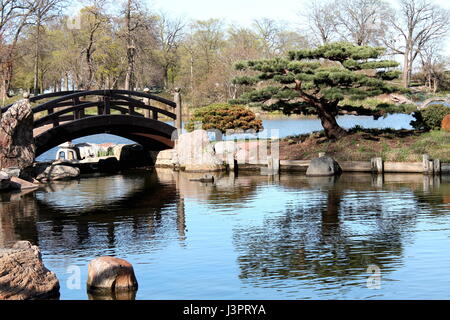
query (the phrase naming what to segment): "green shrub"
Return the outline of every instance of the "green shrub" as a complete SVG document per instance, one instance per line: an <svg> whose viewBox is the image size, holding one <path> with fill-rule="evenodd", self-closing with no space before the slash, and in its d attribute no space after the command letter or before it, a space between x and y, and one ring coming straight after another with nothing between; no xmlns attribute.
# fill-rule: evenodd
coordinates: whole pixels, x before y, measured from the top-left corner
<svg viewBox="0 0 450 320"><path fill-rule="evenodd" d="M411 125L416 129L423 130L427 130L440 129L443 118L448 114L450 114L450 107L440 104L435 104L431 105L424 109L413 113L415 120L411 121Z"/></svg>
<svg viewBox="0 0 450 320"><path fill-rule="evenodd" d="M199 108L195 110L193 116L185 126L187 131L193 131L195 127L195 122L201 122L203 130L216 129L224 133L229 129L255 130L257 132L263 130L262 121L257 119L256 118L255 113L240 105L232 105L224 103L219 103Z"/></svg>

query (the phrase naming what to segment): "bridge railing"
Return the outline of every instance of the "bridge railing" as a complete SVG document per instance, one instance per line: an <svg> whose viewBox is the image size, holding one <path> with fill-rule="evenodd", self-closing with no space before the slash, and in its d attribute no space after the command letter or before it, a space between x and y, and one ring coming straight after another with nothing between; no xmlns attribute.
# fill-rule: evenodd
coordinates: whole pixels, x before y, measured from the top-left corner
<svg viewBox="0 0 450 320"><path fill-rule="evenodd" d="M35 128L50 124L57 126L62 122L70 121L98 115L106 115L111 114L111 111L117 111L121 114L126 114L139 117L147 117L157 121L160 114L175 120L177 119L177 115L170 111L156 107L151 105L153 101L157 101L180 114L177 109L181 109L181 101L177 103L147 92L140 92L124 90L94 90L90 91L67 91L44 94L29 98L30 102L35 102L46 99L51 99L32 108L34 114L43 113L47 113L37 119L35 116L34 127ZM86 109L96 107L94 114L87 114ZM1 108L2 113L9 109L13 104ZM143 114L136 111L137 108L144 109Z"/></svg>

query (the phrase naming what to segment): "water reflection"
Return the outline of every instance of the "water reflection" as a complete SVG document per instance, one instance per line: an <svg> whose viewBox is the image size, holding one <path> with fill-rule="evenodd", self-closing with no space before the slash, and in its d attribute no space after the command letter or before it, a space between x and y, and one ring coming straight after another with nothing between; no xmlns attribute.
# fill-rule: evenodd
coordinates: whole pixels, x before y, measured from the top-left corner
<svg viewBox="0 0 450 320"><path fill-rule="evenodd" d="M160 184L155 175L135 174L91 177L73 181L58 182L27 194L4 194L0 203L1 223L0 245L5 246L10 245L18 240L28 240L40 246L42 250L50 254L56 254L73 250L80 255L89 256L105 250L110 254L116 254L115 249L120 245L125 245L140 251L135 245L164 233L173 220L184 220L184 217L173 217L167 213L181 206L182 202L178 201L178 194L174 186ZM184 214L183 210L177 210L177 214ZM177 228L183 228L183 224L177 224Z"/></svg>
<svg viewBox="0 0 450 320"><path fill-rule="evenodd" d="M343 176L335 181L331 178L306 178L302 181L309 186L299 193L299 200L297 204L285 210L283 214L275 218L267 217L261 227L248 229L236 227L233 239L239 254L240 277L254 285L271 285L273 279L312 279L325 283L348 283L362 275L366 276L366 268L373 263L386 272L402 261L403 242L408 240L411 228L414 224L416 214L420 211L414 199L402 193L387 194L381 191L374 191L371 187L371 176L351 177Z"/></svg>
<svg viewBox="0 0 450 320"><path fill-rule="evenodd" d="M202 183L191 180L202 175L159 169L154 172L144 171L131 171L126 174L84 177L77 181L61 182L27 193L0 193L0 246L7 246L18 240L28 240L40 246L50 269L55 271L63 284L66 266L73 264L85 267L90 260L101 255L112 255L132 259L141 286L136 298L155 299L168 298L268 298L335 297L358 298L371 296L357 291L366 284L368 266L373 264L380 267L384 276L392 276L396 271L422 264L411 260L406 252L412 248L420 253L417 237L426 237L431 233L421 233L435 221L444 233L450 231L450 177L434 178L421 175L391 175L345 174L340 177L309 178L303 175L283 175L274 177L254 175L229 175L217 173L213 183ZM73 292L62 287L62 298L117 299L134 299L135 296L94 296ZM426 262L439 260L446 266L438 253ZM443 272L436 263L436 276ZM387 293L382 291L378 296L386 297Z"/></svg>

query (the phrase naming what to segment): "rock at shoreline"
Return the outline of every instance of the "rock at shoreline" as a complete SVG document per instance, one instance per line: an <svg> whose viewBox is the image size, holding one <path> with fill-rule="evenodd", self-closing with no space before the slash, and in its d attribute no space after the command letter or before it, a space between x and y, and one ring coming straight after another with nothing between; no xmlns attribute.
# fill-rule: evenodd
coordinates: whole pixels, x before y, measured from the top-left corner
<svg viewBox="0 0 450 320"><path fill-rule="evenodd" d="M24 190L25 189L31 189L39 187L39 185L19 178L13 176L12 178L11 176L11 183L12 189Z"/></svg>
<svg viewBox="0 0 450 320"><path fill-rule="evenodd" d="M35 148L33 138L33 114L29 100L25 99L17 102L6 111L2 116L0 122L0 168L15 167L22 169L29 166L33 163L35 156Z"/></svg>
<svg viewBox="0 0 450 320"><path fill-rule="evenodd" d="M339 174L343 171L342 170L338 163L332 158L328 156L321 157L312 159L306 173L307 176L331 176Z"/></svg>
<svg viewBox="0 0 450 320"><path fill-rule="evenodd" d="M0 249L0 300L15 300L38 299L49 299L59 297L59 282L55 274L47 269L43 264L39 248L26 241L19 241L10 249Z"/></svg>
<svg viewBox="0 0 450 320"><path fill-rule="evenodd" d="M138 284L134 273L133 266L128 261L110 256L103 256L90 261L88 268L88 274L87 287L89 292L112 292L135 291L138 289Z"/></svg>
<svg viewBox="0 0 450 320"><path fill-rule="evenodd" d="M36 167L38 171L36 178L38 180L41 182L45 182L59 180L72 179L77 178L80 174L80 170L79 168L63 165L51 165L46 164L48 165Z"/></svg>
<svg viewBox="0 0 450 320"><path fill-rule="evenodd" d="M159 151L156 157L155 166L162 168L171 168L178 164L177 153L176 155L176 150L172 149L169 149L165 150Z"/></svg>
<svg viewBox="0 0 450 320"><path fill-rule="evenodd" d="M221 171L225 169L222 161L216 157L213 147L205 130L196 130L192 132L181 134L178 138L175 148L177 152L180 167L184 167L185 171L196 172Z"/></svg>
<svg viewBox="0 0 450 320"><path fill-rule="evenodd" d="M178 138L175 148L170 150L165 150L158 153L155 164L156 167L165 167L180 168L188 172L208 172L221 171L226 170L222 159L216 155L213 146L209 140L207 131L203 130L196 130L192 132L181 134Z"/></svg>
<svg viewBox="0 0 450 320"><path fill-rule="evenodd" d="M7 190L9 190L11 186L11 177L6 172L2 171L0 171L0 191Z"/></svg>
<svg viewBox="0 0 450 320"><path fill-rule="evenodd" d="M122 145L114 148L114 155L119 154L118 160L120 161L121 166L126 167L131 167L148 166L153 164L153 160L149 152L143 148L143 146L139 144L132 144L128 145Z"/></svg>
<svg viewBox="0 0 450 320"><path fill-rule="evenodd" d="M446 115L443 119L441 124L441 128L446 131L450 132L450 114Z"/></svg>
<svg viewBox="0 0 450 320"><path fill-rule="evenodd" d="M0 170L6 173L11 177L20 177L21 171L21 169L16 167L11 167L7 168L3 168Z"/></svg>

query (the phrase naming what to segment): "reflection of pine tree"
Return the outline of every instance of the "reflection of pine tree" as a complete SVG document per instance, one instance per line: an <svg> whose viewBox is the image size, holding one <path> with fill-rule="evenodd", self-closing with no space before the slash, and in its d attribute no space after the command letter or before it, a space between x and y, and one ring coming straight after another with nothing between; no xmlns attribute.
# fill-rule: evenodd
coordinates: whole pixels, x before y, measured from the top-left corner
<svg viewBox="0 0 450 320"><path fill-rule="evenodd" d="M392 263L401 259L405 237L415 221L416 212L414 200L410 205L414 207L406 212L402 210L396 211L386 210L386 206L396 194L389 195L385 198L381 193L376 199L363 199L368 190L355 186L353 181L349 187L342 179L333 184L320 187L314 197L308 197L294 208L290 207L280 216L265 220L262 227L234 230L233 240L239 255L240 278L260 283L272 279L313 279L318 282L330 283L330 279L337 284L352 281L366 273L368 265L373 264L380 266L384 271L390 270ZM358 226L366 226L369 230L361 231ZM357 193L361 195L353 199L351 193ZM350 198L346 195L350 191Z"/></svg>
<svg viewBox="0 0 450 320"><path fill-rule="evenodd" d="M393 80L399 76L399 71L387 71L387 68L398 66L398 62L378 59L386 50L380 47L358 46L349 43L339 42L324 45L312 50L291 51L287 59L278 58L266 60L245 61L237 64L235 69L242 70L257 71L257 76L244 76L234 79L234 84L253 85L260 82L265 82L267 86L244 93L239 99L231 101L237 103L253 103L261 105L264 110L280 110L287 114L317 114L328 138L339 138L347 133L337 124L335 117L339 110L338 103L345 98L356 99L363 99L367 97L395 91L399 89L389 84L386 80ZM371 112L360 108L354 108L346 107L345 109L367 114Z"/></svg>

